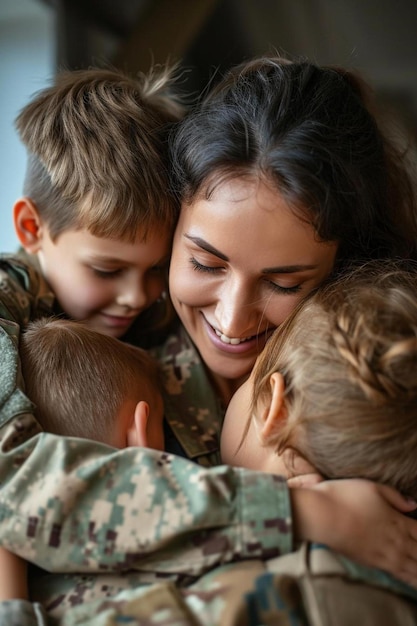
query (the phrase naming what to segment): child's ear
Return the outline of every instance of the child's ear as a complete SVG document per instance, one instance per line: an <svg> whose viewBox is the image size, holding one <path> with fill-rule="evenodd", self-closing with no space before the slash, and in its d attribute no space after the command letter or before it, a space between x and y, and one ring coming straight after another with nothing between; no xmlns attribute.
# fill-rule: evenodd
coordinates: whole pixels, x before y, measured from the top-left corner
<svg viewBox="0 0 417 626"><path fill-rule="evenodd" d="M15 202L13 209L13 217L16 235L24 249L29 253L34 254L38 252L40 248L43 232L43 223L40 217L35 204L27 197L23 197Z"/></svg>
<svg viewBox="0 0 417 626"><path fill-rule="evenodd" d="M284 399L285 395L285 382L282 374L278 372L274 372L270 377L271 395L271 399L269 405L265 409L261 417L261 426L260 433L263 440L267 441L275 429L278 422L287 419L287 412Z"/></svg>
<svg viewBox="0 0 417 626"><path fill-rule="evenodd" d="M148 447L147 426L149 414L149 407L148 403L144 401L140 401L136 406L133 418L129 427L128 428L126 437L127 439L127 447L135 446Z"/></svg>

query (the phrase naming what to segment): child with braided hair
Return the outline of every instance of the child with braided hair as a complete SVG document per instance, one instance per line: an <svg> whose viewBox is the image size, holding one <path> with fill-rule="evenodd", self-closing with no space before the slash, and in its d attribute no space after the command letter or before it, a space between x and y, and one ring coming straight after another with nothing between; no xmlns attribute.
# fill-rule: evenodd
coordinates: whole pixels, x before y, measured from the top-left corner
<svg viewBox="0 0 417 626"><path fill-rule="evenodd" d="M417 499L417 377L417 271L403 268L397 264L378 261L370 263L350 272L343 278L319 290L306 302L297 308L271 338L257 362L250 378L237 392L229 405L222 434L222 458L226 462L292 476L291 455L281 456L282 451L292 449L302 456L325 478L364 478L391 486L413 499ZM247 420L241 418L244 411L250 416Z"/></svg>
<svg viewBox="0 0 417 626"><path fill-rule="evenodd" d="M324 479L364 478L379 483L389 498L393 488L412 499L417 499L417 267L406 269L397 263L372 262L354 270L341 279L320 289L301 305L273 335L258 358L251 376L235 394L228 408L222 432L222 457L224 462L285 475L290 478L293 486L309 486L324 497L320 509L324 517L327 507L327 491L332 483ZM297 551L266 565L266 573L257 580L250 597L256 608L258 620L265 615L255 590L267 586L271 605L283 607L293 619L308 617L311 623L347 625L354 623L415 624L417 619L416 591L379 569L364 567L321 544L319 539L319 543L302 543ZM353 480L349 495L340 499L341 505L358 501L365 481ZM334 527L348 536L348 525L336 507L334 511ZM298 477L300 456L311 464L311 473ZM286 599L281 584L282 576L293 589ZM351 529L352 544L358 539L358 532ZM287 598L298 598L296 608ZM302 529L303 521L295 519L295 525ZM295 498L299 489L291 490Z"/></svg>

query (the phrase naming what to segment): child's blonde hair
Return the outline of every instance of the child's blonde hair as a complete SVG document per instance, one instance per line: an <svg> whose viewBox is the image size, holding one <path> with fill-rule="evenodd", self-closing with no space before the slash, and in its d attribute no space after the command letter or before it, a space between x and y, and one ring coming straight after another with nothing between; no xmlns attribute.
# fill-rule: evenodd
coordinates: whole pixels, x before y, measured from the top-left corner
<svg viewBox="0 0 417 626"><path fill-rule="evenodd" d="M28 162L24 193L34 201L40 214L47 224L53 241L62 232L68 229L86 228L94 235L101 237L135 239L139 227L145 240L149 228L162 223L173 229L178 213L178 205L169 192L168 136L171 125L181 117L182 109L172 91L172 71L166 68L133 78L116 70L96 69L69 71L58 73L52 86L43 90L21 111L16 120L17 130L28 151Z"/></svg>
<svg viewBox="0 0 417 626"><path fill-rule="evenodd" d="M20 353L26 393L35 406L35 415L45 431L61 435L82 437L108 443L116 428L116 416L123 403L134 394L139 398L141 385L150 383L159 386L159 377L156 363L145 351L88 328L77 322L63 319L43 318L29 324L21 338Z"/></svg>
<svg viewBox="0 0 417 626"><path fill-rule="evenodd" d="M256 415L257 398L269 398L269 376L278 370L285 378L287 419L277 427L271 441L280 453L286 448L295 448L314 465L321 474L329 478L363 477L390 485L415 498L417 493L417 269L410 271L387 263L369 263L336 283L321 289L297 309L271 339L255 367L254 380L253 408Z"/></svg>

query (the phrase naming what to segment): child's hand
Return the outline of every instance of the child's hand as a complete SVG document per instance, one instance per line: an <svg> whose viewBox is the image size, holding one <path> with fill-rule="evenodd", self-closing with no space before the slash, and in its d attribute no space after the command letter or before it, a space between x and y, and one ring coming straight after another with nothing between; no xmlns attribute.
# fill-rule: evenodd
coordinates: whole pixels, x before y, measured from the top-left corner
<svg viewBox="0 0 417 626"><path fill-rule="evenodd" d="M414 510L417 504L404 498L394 489L365 480L352 479L348 480L324 481L309 489L291 489L295 533L297 538L325 543L333 549L362 564L385 570L402 581L417 587L417 521L409 518L402 514Z"/></svg>

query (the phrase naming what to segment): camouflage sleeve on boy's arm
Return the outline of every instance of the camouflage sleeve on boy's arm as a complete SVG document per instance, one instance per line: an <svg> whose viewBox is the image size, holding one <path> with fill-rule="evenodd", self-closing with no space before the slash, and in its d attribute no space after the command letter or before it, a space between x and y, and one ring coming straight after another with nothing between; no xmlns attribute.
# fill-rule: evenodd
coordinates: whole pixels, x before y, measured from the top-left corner
<svg viewBox="0 0 417 626"><path fill-rule="evenodd" d="M17 456L13 461L7 456L9 452L21 443L27 441L41 430L37 421L32 413L33 409L32 404L22 391L22 383L18 351L19 327L16 323L0 319L0 444L0 456L6 455L4 459L10 472L15 472L17 467ZM0 487L3 488L4 482L0 477Z"/></svg>
<svg viewBox="0 0 417 626"><path fill-rule="evenodd" d="M131 448L115 452L99 444L42 433L28 442L0 455L0 535L2 544L22 557L50 571L95 572L135 569L154 572L198 575L214 565L242 558L273 556L291 550L291 534L288 492L285 484L276 477L224 466L206 469L182 458L142 448Z"/></svg>
<svg viewBox="0 0 417 626"><path fill-rule="evenodd" d="M54 297L40 273L20 256L0 254L0 318L15 322L21 327L25 325L32 319L47 315L51 315Z"/></svg>
<svg viewBox="0 0 417 626"><path fill-rule="evenodd" d="M32 405L23 392L23 380L21 376L18 348L21 329L31 320L47 315L52 315L54 298L49 288L38 271L22 258L18 256L1 254L0 260L0 439L3 452L16 446L19 442L27 440L35 434L40 432L40 428L32 413L33 409Z"/></svg>

